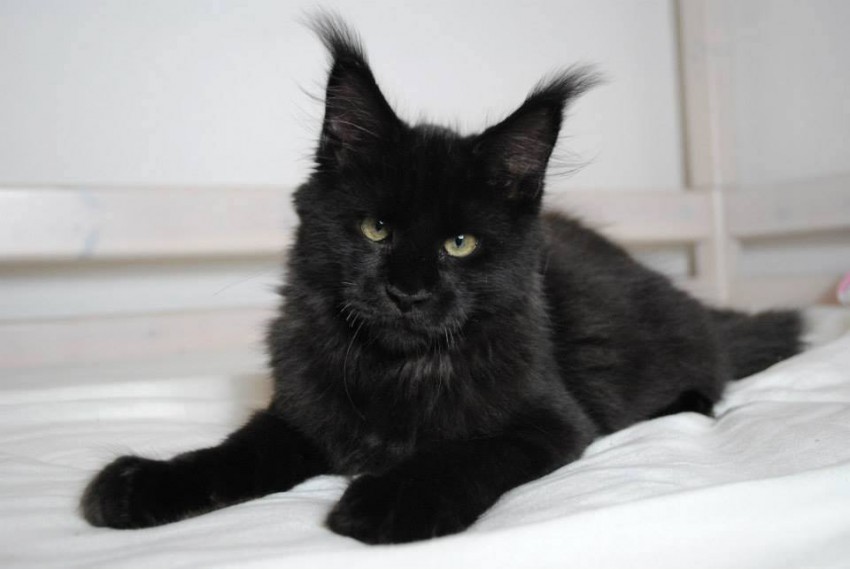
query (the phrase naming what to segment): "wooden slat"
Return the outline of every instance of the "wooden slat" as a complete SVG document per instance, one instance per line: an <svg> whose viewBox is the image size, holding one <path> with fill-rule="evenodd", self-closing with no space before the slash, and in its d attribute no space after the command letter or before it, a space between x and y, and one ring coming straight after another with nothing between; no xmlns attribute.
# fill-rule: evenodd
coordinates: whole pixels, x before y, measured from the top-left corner
<svg viewBox="0 0 850 569"><path fill-rule="evenodd" d="M736 307L754 310L785 307L803 307L815 304L836 304L836 298L835 290L840 279L839 275L798 275L793 276L772 276L741 278L733 280L731 288L731 304Z"/></svg>
<svg viewBox="0 0 850 569"><path fill-rule="evenodd" d="M11 322L0 325L0 370L4 375L35 367L64 366L152 359L190 354L200 354L218 351L249 350L255 353L262 352L263 338L268 321L274 316L274 308L263 309L232 309L162 313L40 321ZM731 302L733 306L750 309L787 306L804 306L816 301L823 303L834 302L834 289L839 276L819 275L786 277L776 276L733 280ZM686 279L678 285L703 300L714 298L713 283Z"/></svg>
<svg viewBox="0 0 850 569"><path fill-rule="evenodd" d="M261 349L267 322L274 316L274 310L270 309L232 309L144 314L140 315L10 323L0 324L0 369L116 361L151 358L222 349L231 350L241 346L250 349Z"/></svg>
<svg viewBox="0 0 850 569"><path fill-rule="evenodd" d="M708 0L678 0L674 3L678 24L679 62L682 87L682 113L685 143L684 148L687 184L691 188L707 188L732 185L736 180L735 149L733 63L730 36L730 12L725 3Z"/></svg>
<svg viewBox="0 0 850 569"><path fill-rule="evenodd" d="M694 271L700 280L713 283L714 301L725 302L729 300L729 286L738 246L726 231L725 209L723 205L726 191L736 180L734 100L734 91L729 32L729 11L723 4L709 0L678 0L673 4L677 14L679 47L678 51L682 92L682 109L686 181L687 187L711 190L713 225L710 238L698 244L694 261Z"/></svg>
<svg viewBox="0 0 850 569"><path fill-rule="evenodd" d="M265 401L270 386L267 359L262 351L241 346L234 346L205 351L201 350L172 355L155 355L148 357L119 360L100 359L92 361L71 363L63 362L58 365L34 366L4 369L0 366L0 400L5 392L16 391L20 400L21 391L48 386L51 394L58 391L73 390L84 395L86 386L109 384L115 386L115 395L119 397L131 397L135 394L145 393L145 388L139 389L139 383L149 386L151 382L168 382L168 390L190 378L197 380L195 396L199 398L215 397L215 390L210 388L209 378L231 377L237 379L225 387L231 389L235 399L241 396L257 394ZM39 392L38 397L51 397L44 392Z"/></svg>
<svg viewBox="0 0 850 569"><path fill-rule="evenodd" d="M296 220L290 204L291 190L283 188L0 188L0 262L138 259L276 254L284 248ZM595 191L550 192L548 204L578 214L617 239L639 242L670 242L700 240L711 234L710 209L706 195L675 192Z"/></svg>
<svg viewBox="0 0 850 569"><path fill-rule="evenodd" d="M120 258L145 258L222 256L246 254L274 254L281 250L294 223L289 191L278 188L5 188L0 190L0 261L106 260Z"/></svg>
<svg viewBox="0 0 850 569"><path fill-rule="evenodd" d="M264 308L277 305L280 299L275 291L283 279L284 270L279 257L246 257L215 259L183 259L179 261L74 263L32 263L0 267L0 321L54 320L92 316L108 316L175 311L208 310L227 308Z"/></svg>
<svg viewBox="0 0 850 569"><path fill-rule="evenodd" d="M289 190L277 188L251 189L230 188L176 189L17 189L0 190L0 262L91 259L105 260L148 258L238 256L279 253L295 221L289 204ZM10 321L0 325L0 369L131 360L248 346L259 350L266 321L273 316L273 305L262 308L229 308L74 318ZM716 192L690 191L584 191L552 189L547 198L547 206L580 216L615 239L633 243L706 243L713 239L717 211ZM733 237L748 238L850 228L850 179L837 178L777 188L758 188L722 194ZM772 277L761 279L733 278L730 299L734 305L753 308L774 305L803 305L815 299L828 299L838 276ZM716 282L701 274L681 285L701 298L717 298Z"/></svg>
<svg viewBox="0 0 850 569"><path fill-rule="evenodd" d="M646 243L662 243L693 242L709 238L712 230L712 207L709 195L704 192L664 191L617 191L567 190L548 193L546 200L547 207L577 215L590 225L616 240L639 244Z"/></svg>
<svg viewBox="0 0 850 569"><path fill-rule="evenodd" d="M728 194L726 208L730 235L744 239L840 230L850 230L850 175L822 179L810 180L787 184L746 188Z"/></svg>

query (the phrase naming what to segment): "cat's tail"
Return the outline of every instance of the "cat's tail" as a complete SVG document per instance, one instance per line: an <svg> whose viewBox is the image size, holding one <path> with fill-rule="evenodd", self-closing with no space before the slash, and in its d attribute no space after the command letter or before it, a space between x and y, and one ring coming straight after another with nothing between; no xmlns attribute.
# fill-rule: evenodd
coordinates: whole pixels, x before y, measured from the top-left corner
<svg viewBox="0 0 850 569"><path fill-rule="evenodd" d="M800 352L803 347L802 337L803 325L801 313L792 310L770 311L753 314L748 314L732 310L711 309L710 312L719 333L720 339L727 351L732 366L733 378L738 379L751 375Z"/></svg>

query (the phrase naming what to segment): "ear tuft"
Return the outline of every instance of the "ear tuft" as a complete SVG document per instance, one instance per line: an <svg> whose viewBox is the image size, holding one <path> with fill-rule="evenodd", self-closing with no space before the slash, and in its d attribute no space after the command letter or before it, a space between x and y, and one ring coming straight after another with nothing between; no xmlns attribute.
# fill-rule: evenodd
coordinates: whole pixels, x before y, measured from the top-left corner
<svg viewBox="0 0 850 569"><path fill-rule="evenodd" d="M602 82L602 76L590 65L577 65L548 75L539 81L526 100L526 104L533 101L546 102L560 106L562 111L574 100L589 90Z"/></svg>
<svg viewBox="0 0 850 569"><path fill-rule="evenodd" d="M337 14L327 11L320 11L308 18L308 25L317 35L327 49L333 63L346 63L355 67L363 67L368 69L367 61L359 35L346 24Z"/></svg>
<svg viewBox="0 0 850 569"><path fill-rule="evenodd" d="M484 131L479 137L476 150L482 161L489 179L496 186L510 188L509 197L536 198L540 196L544 178L549 159L557 141L566 107L576 98L600 82L599 76L587 67L574 67L547 77L535 87L520 107L502 122Z"/></svg>

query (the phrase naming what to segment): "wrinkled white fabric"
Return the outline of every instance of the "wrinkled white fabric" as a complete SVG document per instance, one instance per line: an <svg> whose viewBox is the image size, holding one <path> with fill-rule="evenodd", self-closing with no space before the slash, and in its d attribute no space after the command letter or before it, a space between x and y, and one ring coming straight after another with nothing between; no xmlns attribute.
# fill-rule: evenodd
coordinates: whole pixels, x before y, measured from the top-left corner
<svg viewBox="0 0 850 569"><path fill-rule="evenodd" d="M256 402L250 395L259 380L242 377L137 377L111 382L57 374L54 381L0 383L0 566L7 568L265 568L298 567L393 568L477 567L580 568L850 568L850 334L730 386L715 420L691 413L651 420L595 442L581 460L511 492L464 534L411 545L372 547L335 535L322 526L324 516L346 486L340 477L320 477L282 493L167 526L143 530L123 531L88 527L75 510L85 482L112 457L131 452L163 459L177 452L214 444L239 424Z"/></svg>

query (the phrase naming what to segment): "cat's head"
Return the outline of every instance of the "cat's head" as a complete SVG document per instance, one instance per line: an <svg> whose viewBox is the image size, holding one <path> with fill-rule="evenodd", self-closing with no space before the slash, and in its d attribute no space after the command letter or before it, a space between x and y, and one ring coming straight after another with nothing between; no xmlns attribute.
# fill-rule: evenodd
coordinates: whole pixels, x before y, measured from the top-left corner
<svg viewBox="0 0 850 569"><path fill-rule="evenodd" d="M399 119L380 91L355 35L337 20L323 16L315 26L333 58L327 84L324 119L311 180L296 192L295 202L301 221L292 264L298 283L352 327L361 328L387 348L405 350L451 341L470 320L484 320L485 316L522 305L534 286L542 249L539 215L546 166L558 137L566 104L594 83L593 75L578 70L556 75L538 85L519 108L501 122L474 136L462 136L446 128L423 124L411 126Z"/></svg>

